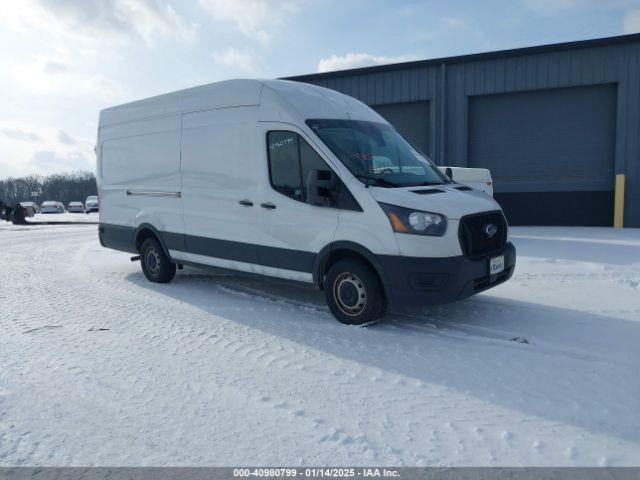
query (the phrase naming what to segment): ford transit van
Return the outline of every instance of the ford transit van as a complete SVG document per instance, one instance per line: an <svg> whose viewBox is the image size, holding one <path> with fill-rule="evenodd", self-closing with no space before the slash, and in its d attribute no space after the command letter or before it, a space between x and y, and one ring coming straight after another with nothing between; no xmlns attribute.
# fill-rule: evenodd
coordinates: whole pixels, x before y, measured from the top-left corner
<svg viewBox="0 0 640 480"><path fill-rule="evenodd" d="M96 152L100 206L99 238L102 246L135 254L149 282L170 282L182 264L216 267L314 284L323 290L329 309L340 322L365 325L380 320L389 306L444 303L459 300L507 281L514 271L516 252L508 239L507 222L498 204L490 196L453 182L372 109L353 98L328 89L290 81L231 80L180 91L103 110L100 115Z"/></svg>

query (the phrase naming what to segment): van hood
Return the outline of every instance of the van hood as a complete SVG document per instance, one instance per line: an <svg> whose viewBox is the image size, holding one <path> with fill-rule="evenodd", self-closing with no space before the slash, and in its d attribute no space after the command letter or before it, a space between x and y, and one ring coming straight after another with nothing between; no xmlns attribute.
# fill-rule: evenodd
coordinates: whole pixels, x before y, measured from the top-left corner
<svg viewBox="0 0 640 480"><path fill-rule="evenodd" d="M443 185L405 187L395 188L369 187L370 193L377 202L413 209L442 214L450 219L459 219L463 216L488 211L502 210L499 205L491 196L476 190L457 190L463 185L455 184L445 184Z"/></svg>

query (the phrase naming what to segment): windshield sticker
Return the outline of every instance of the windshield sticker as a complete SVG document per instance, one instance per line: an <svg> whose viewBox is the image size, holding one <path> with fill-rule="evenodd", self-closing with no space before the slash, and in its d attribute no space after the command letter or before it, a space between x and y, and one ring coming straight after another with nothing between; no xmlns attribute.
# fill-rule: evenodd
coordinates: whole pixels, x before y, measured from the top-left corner
<svg viewBox="0 0 640 480"><path fill-rule="evenodd" d="M362 161L371 161L372 157L372 153L370 152L355 152L351 154L351 156L358 159Z"/></svg>
<svg viewBox="0 0 640 480"><path fill-rule="evenodd" d="M269 149L272 150L284 146L288 144L292 144L294 142L294 138L293 137L289 137L280 141L272 143L269 145Z"/></svg>

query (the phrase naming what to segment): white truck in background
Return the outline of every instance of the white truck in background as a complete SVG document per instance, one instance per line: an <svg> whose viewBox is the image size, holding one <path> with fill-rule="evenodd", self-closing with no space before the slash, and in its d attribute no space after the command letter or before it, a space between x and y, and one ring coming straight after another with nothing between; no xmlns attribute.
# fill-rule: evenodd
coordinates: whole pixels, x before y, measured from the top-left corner
<svg viewBox="0 0 640 480"><path fill-rule="evenodd" d="M439 170L452 180L455 182L483 192L493 197L493 183L490 170L481 168L473 168L455 167L439 166Z"/></svg>

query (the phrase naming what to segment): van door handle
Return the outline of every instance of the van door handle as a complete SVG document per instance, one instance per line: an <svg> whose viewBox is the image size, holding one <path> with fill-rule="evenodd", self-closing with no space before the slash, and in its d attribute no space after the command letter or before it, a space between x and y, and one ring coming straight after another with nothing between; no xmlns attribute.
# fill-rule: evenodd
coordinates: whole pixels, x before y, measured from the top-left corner
<svg viewBox="0 0 640 480"><path fill-rule="evenodd" d="M247 199L244 199L239 201L239 204L247 207L251 207L253 206L253 202Z"/></svg>
<svg viewBox="0 0 640 480"><path fill-rule="evenodd" d="M263 208L268 209L275 209L276 207L277 206L270 202L266 203L262 203L260 206Z"/></svg>

